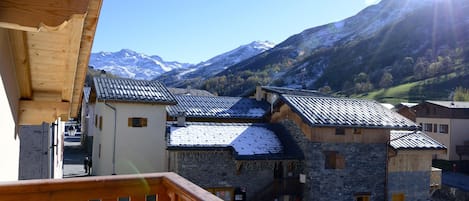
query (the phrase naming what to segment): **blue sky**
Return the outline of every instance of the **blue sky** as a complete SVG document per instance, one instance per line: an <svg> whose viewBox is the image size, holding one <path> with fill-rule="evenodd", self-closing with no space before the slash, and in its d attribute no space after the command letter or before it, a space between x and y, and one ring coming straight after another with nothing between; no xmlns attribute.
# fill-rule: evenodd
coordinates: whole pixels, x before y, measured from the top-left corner
<svg viewBox="0 0 469 201"><path fill-rule="evenodd" d="M244 0L142 0L138 1L118 0L104 1L94 42L92 52L98 52L102 51L113 52L125 48L149 55L158 55L166 61L173 61L197 63L256 40L268 40L278 44L290 36L309 28L350 17L369 5L377 2L377 0Z"/></svg>

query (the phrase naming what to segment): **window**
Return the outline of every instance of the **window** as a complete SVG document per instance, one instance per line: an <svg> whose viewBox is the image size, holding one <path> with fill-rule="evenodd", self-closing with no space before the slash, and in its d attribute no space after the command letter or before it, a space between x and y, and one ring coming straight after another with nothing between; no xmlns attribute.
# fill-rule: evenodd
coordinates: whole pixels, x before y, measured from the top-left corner
<svg viewBox="0 0 469 201"><path fill-rule="evenodd" d="M345 135L345 128L336 128L335 134L338 135Z"/></svg>
<svg viewBox="0 0 469 201"><path fill-rule="evenodd" d="M325 157L325 169L344 169L345 167L345 160L343 156L341 155L336 151L326 151L325 153L324 151Z"/></svg>
<svg viewBox="0 0 469 201"><path fill-rule="evenodd" d="M438 124L433 124L433 132L435 132L435 134L438 130Z"/></svg>
<svg viewBox="0 0 469 201"><path fill-rule="evenodd" d="M147 194L146 199L145 201L157 201L157 195L148 195Z"/></svg>
<svg viewBox="0 0 469 201"><path fill-rule="evenodd" d="M98 128L98 116L96 113L94 121L95 125L95 128Z"/></svg>
<svg viewBox="0 0 469 201"><path fill-rule="evenodd" d="M234 188L224 187L220 187L222 188L211 188L205 189L209 192L210 192L220 198L225 201L229 201L233 200L234 194Z"/></svg>
<svg viewBox="0 0 469 201"><path fill-rule="evenodd" d="M353 130L353 134L362 134L362 129L360 128L354 128Z"/></svg>
<svg viewBox="0 0 469 201"><path fill-rule="evenodd" d="M131 117L133 118L128 118L128 127L147 127L147 118L135 117Z"/></svg>
<svg viewBox="0 0 469 201"><path fill-rule="evenodd" d="M130 197L120 197L116 200L121 201L130 201Z"/></svg>
<svg viewBox="0 0 469 201"><path fill-rule="evenodd" d="M99 130L102 130L103 118L101 115L99 118Z"/></svg>
<svg viewBox="0 0 469 201"><path fill-rule="evenodd" d="M397 194L392 194L392 201L404 201L405 199L404 193L395 193Z"/></svg>
<svg viewBox="0 0 469 201"><path fill-rule="evenodd" d="M371 193L358 193L356 194L355 195L355 199L353 200L358 201L369 201L371 196Z"/></svg>
<svg viewBox="0 0 469 201"><path fill-rule="evenodd" d="M427 123L423 124L423 130L427 132L432 132L432 126L434 126L430 123Z"/></svg>
<svg viewBox="0 0 469 201"><path fill-rule="evenodd" d="M442 133L447 134L449 131L448 125L446 124L440 124L439 127L439 133Z"/></svg>

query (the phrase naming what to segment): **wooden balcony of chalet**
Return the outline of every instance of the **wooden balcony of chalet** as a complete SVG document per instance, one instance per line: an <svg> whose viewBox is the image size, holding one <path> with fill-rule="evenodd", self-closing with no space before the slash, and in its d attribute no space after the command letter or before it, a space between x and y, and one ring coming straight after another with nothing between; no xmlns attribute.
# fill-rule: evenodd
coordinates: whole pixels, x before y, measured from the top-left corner
<svg viewBox="0 0 469 201"><path fill-rule="evenodd" d="M131 201L210 201L222 201L219 198L180 176L174 173L169 172L165 173L158 173L127 175L101 176L93 177L80 177L68 179L57 179L29 180L6 183L0 183L0 200L4 201L23 200L48 201L58 201L64 200L71 201L75 200L86 201Z"/></svg>

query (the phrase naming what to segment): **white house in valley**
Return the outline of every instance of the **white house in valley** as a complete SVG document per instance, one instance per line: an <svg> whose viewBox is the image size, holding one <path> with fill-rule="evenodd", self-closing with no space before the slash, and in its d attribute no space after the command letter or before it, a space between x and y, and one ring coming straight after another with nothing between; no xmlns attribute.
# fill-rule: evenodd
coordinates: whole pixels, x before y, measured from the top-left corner
<svg viewBox="0 0 469 201"><path fill-rule="evenodd" d="M422 126L423 131L427 133L432 138L438 141L446 146L448 150L447 153L435 155L435 158L454 161L462 159L465 160L469 159L469 148L463 149L469 145L469 102L447 101L426 101L413 107L416 113L416 122ZM462 147L462 149L458 152L458 147Z"/></svg>
<svg viewBox="0 0 469 201"><path fill-rule="evenodd" d="M151 81L111 78L104 77L94 77L94 84L90 96L89 104L94 108L93 126L93 152L92 156L93 164L93 175L103 175L160 172L166 171L168 166L167 162L165 134L166 122L166 106L176 104L176 100L163 84L157 81Z"/></svg>

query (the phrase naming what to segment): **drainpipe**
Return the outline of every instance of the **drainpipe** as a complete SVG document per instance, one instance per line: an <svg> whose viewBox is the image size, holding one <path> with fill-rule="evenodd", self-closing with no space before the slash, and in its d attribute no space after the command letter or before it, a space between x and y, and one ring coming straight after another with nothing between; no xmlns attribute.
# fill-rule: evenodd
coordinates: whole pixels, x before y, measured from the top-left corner
<svg viewBox="0 0 469 201"><path fill-rule="evenodd" d="M56 123L52 123L50 127L51 128L50 145L52 145L48 148L50 149L49 154L49 161L50 159L49 168L49 178L54 178L54 154L55 156L54 150L55 146L58 146L54 144L55 138L55 130L57 126L57 124Z"/></svg>
<svg viewBox="0 0 469 201"><path fill-rule="evenodd" d="M116 157L116 142L117 124L117 111L115 107L109 104L104 101L104 103L107 107L111 108L114 112L114 126L113 143L113 148L112 165L112 175L116 175L116 169L115 165Z"/></svg>

